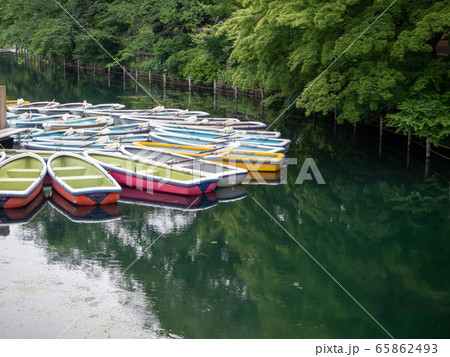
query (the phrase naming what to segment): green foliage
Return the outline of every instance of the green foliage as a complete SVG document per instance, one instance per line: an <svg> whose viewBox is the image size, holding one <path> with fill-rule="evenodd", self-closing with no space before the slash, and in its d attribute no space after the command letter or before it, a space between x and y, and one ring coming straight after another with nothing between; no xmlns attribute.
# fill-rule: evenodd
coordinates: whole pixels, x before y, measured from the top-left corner
<svg viewBox="0 0 450 357"><path fill-rule="evenodd" d="M444 138L450 134L450 115L449 117L450 108L449 101L450 97L447 93L446 98L446 102L442 102L442 98L412 99L407 99L398 105L399 112L394 114L387 114L388 125L396 127L400 131L406 132L409 131L414 132L417 136L428 139L430 141L437 144Z"/></svg>
<svg viewBox="0 0 450 357"><path fill-rule="evenodd" d="M446 100L449 89L449 56L438 57L436 49L440 39L449 39L450 5L446 0L413 2L399 0L383 13L392 0L253 0L62 0L61 4L110 54L126 65L135 68L191 78L196 82L211 82L215 79L244 89L261 88L279 93L270 103L282 95L289 103L301 94L296 106L305 110L307 116L317 111L326 115L337 109L339 122L371 121L380 115L388 115L391 124L403 131L412 130L419 136L426 136L437 143L448 135L448 126L443 113L448 107ZM88 34L54 2L4 0L0 12L0 45L10 45L16 42L31 52L56 58L78 59L82 62L111 65L115 62ZM413 114L411 108L418 103L421 109Z"/></svg>

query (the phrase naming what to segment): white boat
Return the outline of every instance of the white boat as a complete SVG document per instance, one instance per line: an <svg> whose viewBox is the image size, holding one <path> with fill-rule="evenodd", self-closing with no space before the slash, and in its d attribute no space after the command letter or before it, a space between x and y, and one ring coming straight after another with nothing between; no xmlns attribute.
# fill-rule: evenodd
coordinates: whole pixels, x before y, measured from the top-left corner
<svg viewBox="0 0 450 357"><path fill-rule="evenodd" d="M177 168L192 170L199 173L201 175L208 174L212 174L218 177L217 187L228 187L238 185L243 182L243 181L247 175L248 171L244 169L216 163L166 151L152 148L133 146L135 145L125 145L121 147L121 152L134 160L138 160L144 162L164 164Z"/></svg>
<svg viewBox="0 0 450 357"><path fill-rule="evenodd" d="M88 108L92 106L92 104L85 101L84 102L68 103L60 104L56 106L50 108L46 107L40 108L38 109L39 113L49 115L56 115L61 114L71 113L72 110L80 108L81 109Z"/></svg>
<svg viewBox="0 0 450 357"><path fill-rule="evenodd" d="M39 109L46 108L51 108L55 107L61 103L53 101L51 102L31 102L33 103L18 106L10 107L6 108L11 112L16 114L27 113L38 113Z"/></svg>

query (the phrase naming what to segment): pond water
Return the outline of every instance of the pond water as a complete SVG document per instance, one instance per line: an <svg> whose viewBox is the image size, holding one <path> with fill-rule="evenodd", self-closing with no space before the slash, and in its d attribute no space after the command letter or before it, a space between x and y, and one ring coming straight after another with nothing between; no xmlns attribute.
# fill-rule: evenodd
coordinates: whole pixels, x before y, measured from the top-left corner
<svg viewBox="0 0 450 357"><path fill-rule="evenodd" d="M436 162L434 176L423 180L423 152L418 149L408 170L405 166L405 139L387 137L383 155L379 158L377 144L371 132L361 129L354 140L351 131L343 125L334 138L332 124L320 119L315 130L310 120L291 115L281 118L274 128L293 141L288 156L297 160L297 164L289 165L285 175L267 177L268 185L245 185L233 191L206 196L189 209L190 199L160 196L143 202L123 198L117 205L85 209L69 206L48 190L26 211L0 211L0 338L11 338L179 338L386 338L388 332L396 338L448 338L450 329L449 210L448 170L444 163ZM140 90L137 94L130 81L124 92L120 75L112 76L110 88L106 74L96 74L95 82L91 73L81 73L79 81L74 72L35 70L14 62L14 55L3 53L0 57L0 84L6 84L8 99L20 97L30 101L53 100L67 102L87 100L92 103L119 102L130 108L153 107L157 104ZM156 81L152 86L152 95L165 106L207 111L217 116L234 116L234 96L219 95L215 107L212 91L193 91L189 97L187 90L168 85L166 93ZM250 98L239 97L238 116L273 121L279 113L276 109L264 110ZM322 186L313 180L295 184L303 163L308 158L313 158L325 182ZM378 322L382 328L319 266L318 261Z"/></svg>

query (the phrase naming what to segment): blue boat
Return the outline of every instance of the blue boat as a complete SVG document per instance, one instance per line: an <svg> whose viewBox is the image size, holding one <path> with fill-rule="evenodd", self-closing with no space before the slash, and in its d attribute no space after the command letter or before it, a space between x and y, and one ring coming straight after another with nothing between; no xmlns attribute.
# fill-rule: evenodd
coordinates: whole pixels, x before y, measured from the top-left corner
<svg viewBox="0 0 450 357"><path fill-rule="evenodd" d="M180 135L185 136L191 139L193 138L197 139L198 138L205 140L208 140L212 143L219 141L238 141L243 144L258 145L280 147L287 151L290 145L291 141L288 139L273 138L267 137L269 138L254 136L255 137L250 136L242 135L238 132L235 134L222 134L215 132L200 131L185 129L180 129L160 128L155 130L158 133L167 133Z"/></svg>
<svg viewBox="0 0 450 357"><path fill-rule="evenodd" d="M250 151L270 153L285 153L285 147L268 146L255 144L245 143L235 140L218 140L206 139L198 137L190 137L189 135L185 135L160 131L150 132L150 137L153 142L192 146L204 146L212 148L212 149L220 147L226 147L232 144L239 145L234 148L243 151Z"/></svg>

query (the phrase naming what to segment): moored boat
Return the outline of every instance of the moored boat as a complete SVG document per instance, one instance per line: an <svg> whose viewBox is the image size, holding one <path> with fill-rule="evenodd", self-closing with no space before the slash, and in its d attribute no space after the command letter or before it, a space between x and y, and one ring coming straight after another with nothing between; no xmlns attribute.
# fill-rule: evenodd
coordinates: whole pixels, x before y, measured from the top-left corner
<svg viewBox="0 0 450 357"><path fill-rule="evenodd" d="M270 146L248 143L242 143L238 141L234 141L229 139L225 140L215 139L207 139L186 135L161 131L150 132L151 141L159 143L166 143L178 145L193 146L205 146L215 148L227 147L229 144L239 143L239 150L248 151L253 151L271 153L282 153L286 151L285 147Z"/></svg>
<svg viewBox="0 0 450 357"><path fill-rule="evenodd" d="M250 171L279 171L285 158L285 154L275 153L264 153L251 151L231 150L224 150L220 151L216 148L200 146L190 146L169 144L157 143L144 143L133 143L134 145L146 147L152 147L161 149L194 157L202 158L208 160L228 165L240 167Z"/></svg>
<svg viewBox="0 0 450 357"><path fill-rule="evenodd" d="M72 109L71 108L70 113L78 115L84 115L88 110L90 111L103 112L105 115L104 111L111 111L123 109L125 108L125 105L117 103L105 103L103 104L98 104L83 108L78 108ZM93 114L96 115L98 114Z"/></svg>
<svg viewBox="0 0 450 357"><path fill-rule="evenodd" d="M45 194L43 190L41 190L36 197L32 200L26 205L22 207L12 208L4 208L0 209L0 224L14 224L25 223L31 221L41 210L45 205L47 203Z"/></svg>
<svg viewBox="0 0 450 357"><path fill-rule="evenodd" d="M85 156L94 160L102 166L121 184L146 190L165 192L184 195L196 195L212 191L216 188L218 177L213 175L200 175L189 170L173 168L167 165L157 164L153 164L137 161L125 156L99 151L88 151L83 152Z"/></svg>
<svg viewBox="0 0 450 357"><path fill-rule="evenodd" d="M42 189L44 178L47 172L47 166L43 159L38 156L31 153L26 153L9 158L0 163L0 207L11 208L22 207L26 205L36 197Z"/></svg>
<svg viewBox="0 0 450 357"><path fill-rule="evenodd" d="M98 223L116 220L120 218L120 212L119 205L115 203L96 205L80 205L74 204L63 197L54 189L52 189L50 197L48 201L53 208L73 222L80 223Z"/></svg>
<svg viewBox="0 0 450 357"><path fill-rule="evenodd" d="M21 99L13 100L6 101L6 107L13 107L29 104L31 103L28 101L26 101L20 98Z"/></svg>
<svg viewBox="0 0 450 357"><path fill-rule="evenodd" d="M76 129L82 128L103 127L113 124L113 119L110 117L105 116L101 117L90 117L73 120L67 121L62 120L60 121L56 121L48 122L43 124L44 129L53 131L56 130L62 130L71 128Z"/></svg>
<svg viewBox="0 0 450 357"><path fill-rule="evenodd" d="M156 129L156 133L161 134L169 133L186 136L189 138L199 138L209 140L213 143L217 141L238 141L245 144L283 147L286 152L292 142L288 139L284 139L266 136L262 133L258 133L255 135L250 135L245 131L236 131L228 133L219 133L210 131L182 128L160 127Z"/></svg>
<svg viewBox="0 0 450 357"><path fill-rule="evenodd" d="M88 108L92 106L92 104L85 101L84 102L70 103L59 104L59 105L50 108L46 107L40 108L38 109L39 113L45 114L48 115L59 115L71 113L71 111L78 108L83 109Z"/></svg>
<svg viewBox="0 0 450 357"><path fill-rule="evenodd" d="M51 108L56 106L60 104L61 103L53 101L51 102L34 102L27 104L23 104L16 106L6 108L11 112L16 113L14 114L29 113L38 113L39 109L44 108Z"/></svg>
<svg viewBox="0 0 450 357"><path fill-rule="evenodd" d="M48 171L52 180L52 184L56 191L69 201L79 205L86 205L107 204L116 202L119 198L119 194L121 191L120 185L99 165L92 160L77 154L67 153L56 153L48 161Z"/></svg>
<svg viewBox="0 0 450 357"><path fill-rule="evenodd" d="M247 170L230 166L190 157L185 155L173 153L159 149L148 147L140 147L133 145L125 145L120 148L122 153L129 156L134 160L138 160L144 162L155 162L161 164L167 164L172 167L191 170L200 174L212 174L218 176L217 187L226 187L238 185L244 180L247 175Z"/></svg>

